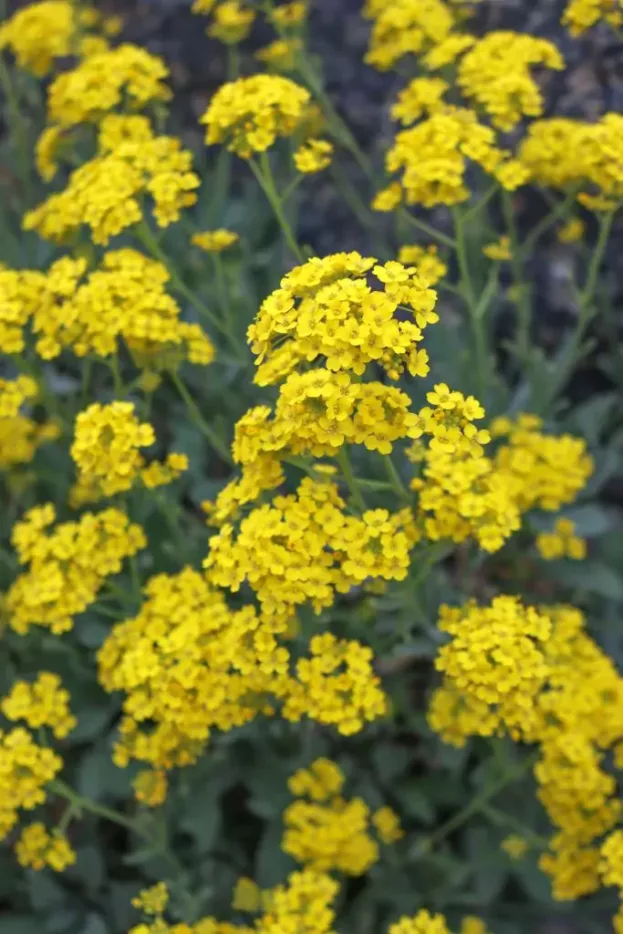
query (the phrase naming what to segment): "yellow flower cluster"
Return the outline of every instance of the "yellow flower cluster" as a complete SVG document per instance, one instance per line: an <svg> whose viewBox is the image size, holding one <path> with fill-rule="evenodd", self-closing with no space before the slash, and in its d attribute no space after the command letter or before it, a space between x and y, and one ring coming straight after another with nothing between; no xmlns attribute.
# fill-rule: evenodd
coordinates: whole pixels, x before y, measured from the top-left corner
<svg viewBox="0 0 623 934"><path fill-rule="evenodd" d="M561 518L556 521L553 532L540 533L536 539L536 545L539 552L545 560L554 560L565 556L577 560L583 559L586 555L586 541L575 534L575 523L568 519Z"/></svg>
<svg viewBox="0 0 623 934"><path fill-rule="evenodd" d="M413 917L404 916L389 927L388 934L451 934L446 918L439 914L432 914L425 909L420 911ZM462 920L460 934L487 934L487 927L481 919L471 916L467 916Z"/></svg>
<svg viewBox="0 0 623 934"><path fill-rule="evenodd" d="M37 822L25 827L15 845L15 851L18 862L24 867L40 870L47 866L59 873L76 862L76 854L65 836L58 832L50 834L43 823Z"/></svg>
<svg viewBox="0 0 623 934"><path fill-rule="evenodd" d="M192 7L192 12L211 16L212 21L207 31L208 35L221 41L226 44L236 44L244 40L248 35L253 25L256 15L253 9L240 0L194 0Z"/></svg>
<svg viewBox="0 0 623 934"><path fill-rule="evenodd" d="M320 139L310 138L303 143L295 152L293 156L294 163L297 170L303 174L313 174L323 170L330 164L334 148L329 141Z"/></svg>
<svg viewBox="0 0 623 934"><path fill-rule="evenodd" d="M345 781L345 776L336 764L327 759L317 759L306 769L300 769L289 780L290 791L299 798L287 807L283 816L285 830L282 842L282 850L307 867L322 872L337 871L353 876L363 875L380 857L378 844L369 833L375 827L382 842L389 844L397 841L403 835L397 817L390 808L385 807L372 814L367 804L359 796L348 801L339 795ZM313 800L301 800L307 796Z"/></svg>
<svg viewBox="0 0 623 934"><path fill-rule="evenodd" d="M277 138L291 136L302 123L311 98L309 92L289 79L278 75L260 74L226 83L216 92L200 122L207 126L206 137L207 144L226 143L227 149L246 159L250 159L254 153L264 152L274 145Z"/></svg>
<svg viewBox="0 0 623 934"><path fill-rule="evenodd" d="M50 749L37 745L28 731L20 727L7 733L0 731L0 840L5 838L17 823L19 809L32 810L45 801L45 785L53 779L62 767L62 759Z"/></svg>
<svg viewBox="0 0 623 934"><path fill-rule="evenodd" d="M165 802L168 790L168 784L166 774L162 769L147 769L139 772L133 781L133 788L135 797L138 802L148 807L157 807L161 805Z"/></svg>
<svg viewBox="0 0 623 934"><path fill-rule="evenodd" d="M418 55L441 43L448 36L455 24L455 18L449 5L440 0L395 0L389 4L382 0L367 0L363 14L374 21L369 48L365 61L380 70L386 71L393 67L401 58L408 54Z"/></svg>
<svg viewBox="0 0 623 934"><path fill-rule="evenodd" d="M452 636L451 642L441 647L434 665L444 676L443 694L432 702L431 724L436 731L443 732L443 722L436 719L445 715L446 692L452 693L464 702L473 720L472 731L485 736L495 735L505 726L514 736L521 730L529 730L536 717L534 708L535 698L542 687L548 672L543 646L551 632L551 621L531 607L524 607L515 597L499 596L487 608L469 604L459 608L441 606L439 628Z"/></svg>
<svg viewBox="0 0 623 934"><path fill-rule="evenodd" d="M124 44L116 48L92 55L67 72L58 76L52 83L48 91L48 119L51 124L65 129L86 122L98 122L109 112L123 106L131 112L144 109L151 102L169 100L171 92L164 82L168 74L168 69L160 58L135 45Z"/></svg>
<svg viewBox="0 0 623 934"><path fill-rule="evenodd" d="M223 228L220 228L215 230L200 232L193 235L191 239L192 244L209 253L219 253L238 242L239 238L238 234Z"/></svg>
<svg viewBox="0 0 623 934"><path fill-rule="evenodd" d="M494 126L505 131L513 129L523 116L538 117L543 113L543 97L540 89L530 72L530 66L542 66L555 70L563 70L565 61L554 45L547 40L508 31L495 31L489 33L473 45L462 58L458 68L457 83L465 97L484 109Z"/></svg>
<svg viewBox="0 0 623 934"><path fill-rule="evenodd" d="M77 416L74 439L70 453L78 468L77 484L73 492L73 499L81 503L88 502L129 490L139 480L149 488L154 488L171 482L189 466L185 455L170 453L164 463L152 462L147 468L140 448L151 446L155 441L155 432L150 424L137 421L134 403L115 401L106 406L95 402Z"/></svg>
<svg viewBox="0 0 623 934"><path fill-rule="evenodd" d="M12 321L11 344L24 343L24 330L29 323L36 337L35 351L44 359L54 358L68 347L79 357L94 354L101 357L108 357L120 352L120 339L124 341L138 366L153 369L175 368L184 358L197 365L208 365L214 358L214 347L199 325L180 321L180 307L164 290L170 276L165 266L130 248L105 253L99 266L88 273L85 259L61 258L51 265L47 273L16 272L13 277L25 281L26 287L16 291L12 300Z"/></svg>
<svg viewBox="0 0 623 934"><path fill-rule="evenodd" d="M27 230L36 230L45 239L61 241L85 225L89 228L94 243L104 244L127 228L140 222L144 213L142 198L147 195L152 199L154 216L159 226L166 227L178 220L182 209L196 203L199 178L192 170L192 156L176 137L154 135L146 117L139 116L127 117L110 114L102 122L97 155L73 171L64 190L51 196L24 216L23 227Z"/></svg>
<svg viewBox="0 0 623 934"><path fill-rule="evenodd" d="M438 255L438 249L436 245L423 246L419 245L406 245L400 248L398 259L404 265L417 267L420 277L431 286L435 285L448 273L448 266Z"/></svg>
<svg viewBox="0 0 623 934"><path fill-rule="evenodd" d="M447 678L433 696L429 713L430 724L449 742L461 746L469 735L480 735L490 727L499 731L507 728L516 739L539 745L540 757L534 769L540 798L556 830L548 850L540 858L540 867L552 877L554 896L559 899L575 899L599 889L600 850L594 842L618 824L622 805L616 794L616 781L604 767L604 754L618 745L623 737L623 680L611 661L585 632L582 613L568 606L521 610L532 619L540 635L537 643L529 628L518 633L525 650L519 650L510 632L504 633L497 649L482 645L461 655L461 647L470 636L472 612L482 619L501 601L518 604L511 597L498 598L490 608L467 610L465 623L460 610L444 611L444 620L449 611L454 639L441 653ZM508 715L498 696L516 684L519 676L525 688ZM492 694L478 685L483 670L495 683ZM462 680L460 688L452 672ZM525 641L535 643L528 650Z"/></svg>
<svg viewBox="0 0 623 934"><path fill-rule="evenodd" d="M65 738L76 725L76 719L69 710L70 693L63 687L59 676L50 672L41 672L33 683L18 681L14 683L9 694L1 701L0 708L3 715L10 721L24 720L33 730L44 726L50 727L55 737L59 739Z"/></svg>
<svg viewBox="0 0 623 934"><path fill-rule="evenodd" d="M294 70L296 65L297 56L302 48L302 42L299 37L293 36L292 37L275 39L270 43L258 50L255 54L256 59L271 69L277 72L289 72Z"/></svg>
<svg viewBox="0 0 623 934"><path fill-rule="evenodd" d="M56 59L65 58L71 54L88 55L93 50L99 50L107 45L106 39L99 32L110 35L119 31L120 23L117 17L105 17L93 7L85 5L78 8L69 0L42 0L42 2L28 4L0 25L0 50L9 48L15 57L19 67L30 71L38 77L48 74Z"/></svg>
<svg viewBox="0 0 623 934"><path fill-rule="evenodd" d="M386 169L391 175L400 174L400 178L378 193L372 207L379 211L392 211L404 200L407 205L420 204L428 208L438 204L455 205L466 201L471 195L466 176L470 163L476 163L488 174L494 176L505 189L513 191L529 179L529 169L507 151L498 146L494 130L480 122L474 110L447 104L442 107L436 96L418 98L417 107L407 95L396 104L397 113L403 121L411 118L407 115L427 111L427 116L414 127L399 132L386 155Z"/></svg>
<svg viewBox="0 0 623 934"><path fill-rule="evenodd" d="M107 577L120 572L124 558L134 555L147 544L141 527L130 522L125 514L113 508L97 513L85 513L79 520L62 523L49 530L57 515L52 503L32 508L13 528L11 539L20 564L29 568L17 576L6 594L4 607L10 627L20 634L26 634L32 625L47 626L56 635L72 629L74 616L84 611L95 599Z"/></svg>
<svg viewBox="0 0 623 934"><path fill-rule="evenodd" d="M621 0L568 0L561 22L568 28L571 35L577 37L602 20L616 29L623 25L623 10L621 6Z"/></svg>
<svg viewBox="0 0 623 934"><path fill-rule="evenodd" d="M614 210L623 198L623 116L616 113L606 113L599 121L592 123L561 117L538 120L530 124L526 135L519 148L519 158L536 182L541 185L565 191L578 192L578 200L585 206L593 210Z"/></svg>
<svg viewBox="0 0 623 934"><path fill-rule="evenodd" d="M21 406L29 400L35 400L38 394L37 382L28 376L20 376L13 380L0 379L0 470L6 470L16 465L30 462L34 456L39 445L47 441L54 440L60 435L60 427L55 423L50 421L40 424L20 412Z"/></svg>

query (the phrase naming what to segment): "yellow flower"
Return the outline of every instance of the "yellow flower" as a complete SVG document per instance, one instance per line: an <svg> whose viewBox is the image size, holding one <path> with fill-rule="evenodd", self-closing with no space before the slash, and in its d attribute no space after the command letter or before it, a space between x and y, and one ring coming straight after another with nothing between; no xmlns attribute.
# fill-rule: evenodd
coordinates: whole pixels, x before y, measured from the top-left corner
<svg viewBox="0 0 623 934"><path fill-rule="evenodd" d="M310 100L309 92L283 76L261 74L223 84L216 93L201 120L207 127L206 144L225 143L228 149L248 160L255 152L264 152L272 146L278 137L292 135L304 117L306 107Z"/></svg>
<svg viewBox="0 0 623 934"><path fill-rule="evenodd" d="M258 885L251 879L247 877L240 877L236 883L233 894L232 903L233 910L251 913L255 913L259 911L262 905L262 892Z"/></svg>
<svg viewBox="0 0 623 934"><path fill-rule="evenodd" d="M528 844L524 837L514 834L505 838L501 844L502 849L514 860L521 860L529 848Z"/></svg>
<svg viewBox="0 0 623 934"><path fill-rule="evenodd" d="M334 148L332 144L326 140L310 138L297 149L294 154L294 162L298 171L304 174L312 174L323 170L330 164Z"/></svg>
<svg viewBox="0 0 623 934"><path fill-rule="evenodd" d="M426 910L422 910L412 917L402 916L399 921L391 925L388 930L388 934L451 934L444 916L438 914L432 915Z"/></svg>
<svg viewBox="0 0 623 934"><path fill-rule="evenodd" d="M255 12L251 9L246 7L238 0L223 0L213 11L213 21L208 30L208 35L221 41L226 44L236 44L244 40L248 35L255 19Z"/></svg>
<svg viewBox="0 0 623 934"><path fill-rule="evenodd" d="M417 267L419 276L431 286L435 285L448 273L448 266L438 255L438 249L436 245L421 246L414 245L401 247L399 253L399 261L405 265L413 265Z"/></svg>
<svg viewBox="0 0 623 934"><path fill-rule="evenodd" d="M399 840L404 836L404 832L401 828L399 818L390 807L384 806L372 814L372 821L382 842L387 845L393 844Z"/></svg>
<svg viewBox="0 0 623 934"><path fill-rule="evenodd" d="M307 0L292 0L292 2L284 3L269 10L269 17L271 21L281 28L285 29L297 26L304 22L308 13L308 4Z"/></svg>
<svg viewBox="0 0 623 934"><path fill-rule="evenodd" d="M576 217L571 219L558 229L557 236L560 243L569 244L577 242L581 240L585 231L585 223L580 219Z"/></svg>
<svg viewBox="0 0 623 934"><path fill-rule="evenodd" d="M41 672L32 684L25 681L18 681L14 683L9 694L1 703L2 714L10 721L23 720L34 730L44 726L50 727L57 738L61 739L66 737L76 725L76 718L70 713L68 705L70 697L69 692L62 687L60 676L49 672Z"/></svg>
<svg viewBox="0 0 623 934"><path fill-rule="evenodd" d="M44 0L42 2L30 4L17 12L9 19L0 25L0 50L9 47L16 58L19 67L32 71L38 78L46 75L51 69L54 59L68 56L71 51L71 46L76 27L73 4L67 0Z"/></svg>
<svg viewBox="0 0 623 934"><path fill-rule="evenodd" d="M148 807L157 807L163 804L166 799L168 788L166 773L160 769L157 770L150 769L139 772L133 781L133 789L136 800Z"/></svg>
<svg viewBox="0 0 623 934"><path fill-rule="evenodd" d="M36 871L40 870L47 866L59 873L76 862L76 855L68 841L63 835L57 832L50 834L43 823L33 823L24 828L15 846L15 851L18 862L24 867L29 867Z"/></svg>
<svg viewBox="0 0 623 934"><path fill-rule="evenodd" d="M158 916L163 914L168 904L169 898L169 893L166 883L162 882L158 882L154 886L142 890L132 901L133 906L148 915Z"/></svg>
<svg viewBox="0 0 623 934"><path fill-rule="evenodd" d="M564 557L568 557L577 560L582 560L586 555L587 548L585 540L575 535L575 524L570 520L561 518L556 521L553 532L547 533L541 533L537 536L536 545L542 557L546 560L553 560Z"/></svg>
<svg viewBox="0 0 623 934"><path fill-rule="evenodd" d="M512 259L509 236L502 235L497 242L493 242L483 247L483 254L490 259L497 261L506 261Z"/></svg>
<svg viewBox="0 0 623 934"><path fill-rule="evenodd" d="M191 243L207 252L219 253L231 246L235 244L239 241L239 235L233 232L223 228L197 233L192 236Z"/></svg>
<svg viewBox="0 0 623 934"><path fill-rule="evenodd" d="M46 798L45 786L55 777L62 767L62 759L50 749L37 745L28 731L20 727L7 732L0 731L0 759L2 766L0 773L0 839L5 838L17 822L20 809L32 810L42 804Z"/></svg>
<svg viewBox="0 0 623 934"><path fill-rule="evenodd" d="M568 0L563 16L562 22L569 30L572 36L577 37L589 29L602 19L615 29L623 26L623 11L619 0Z"/></svg>

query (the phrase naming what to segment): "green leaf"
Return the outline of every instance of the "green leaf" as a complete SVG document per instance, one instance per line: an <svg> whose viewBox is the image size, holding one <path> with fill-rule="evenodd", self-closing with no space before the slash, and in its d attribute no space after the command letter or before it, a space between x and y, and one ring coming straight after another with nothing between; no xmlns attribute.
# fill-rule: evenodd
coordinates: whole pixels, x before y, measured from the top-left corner
<svg viewBox="0 0 623 934"><path fill-rule="evenodd" d="M98 915L94 914L89 914L86 919L84 924L80 929L79 934L108 934L109 930L102 918Z"/></svg>
<svg viewBox="0 0 623 934"><path fill-rule="evenodd" d="M583 562L562 562L556 566L552 566L550 570L551 576L577 591L588 593L619 602L623 602L623 577L613 569L604 564L594 561L587 561Z"/></svg>

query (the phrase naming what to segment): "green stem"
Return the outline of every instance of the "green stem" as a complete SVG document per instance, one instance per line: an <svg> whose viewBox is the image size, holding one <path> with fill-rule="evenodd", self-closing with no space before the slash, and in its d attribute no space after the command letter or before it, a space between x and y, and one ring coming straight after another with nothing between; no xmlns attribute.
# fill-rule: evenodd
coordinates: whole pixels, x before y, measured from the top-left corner
<svg viewBox="0 0 623 934"><path fill-rule="evenodd" d="M529 256L542 234L551 226L566 215L571 205L575 200L578 192L574 189L567 194L565 198L561 201L537 223L524 239L521 250L522 261Z"/></svg>
<svg viewBox="0 0 623 934"><path fill-rule="evenodd" d="M488 372L489 366L486 337L478 302L475 295L469 265L464 224L460 209L455 207L453 211L453 215L455 230L457 258L460 278L459 286L468 311L475 357L474 366L479 394L483 400L488 382Z"/></svg>
<svg viewBox="0 0 623 934"><path fill-rule="evenodd" d="M30 172L31 150L29 146L26 126L20 110L19 101L12 82L9 70L2 55L0 53L0 85L7 102L10 124L10 134L15 143L15 152L18 169L21 179L25 197L29 204L31 201L31 176Z"/></svg>
<svg viewBox="0 0 623 934"><path fill-rule="evenodd" d="M529 360L530 346L530 336L532 320L530 294L529 288L523 277L523 259L520 252L518 235L511 195L508 191L502 190L502 204L506 227L510 242L511 256L511 267L514 285L517 294L516 298L517 310L517 329L516 344L519 358L524 364Z"/></svg>
<svg viewBox="0 0 623 934"><path fill-rule="evenodd" d="M599 233L590 261L585 284L579 298L578 319L575 328L561 354L541 407L543 411L547 411L565 385L579 358L585 334L595 314L594 300L601 265L614 219L615 211L599 214Z"/></svg>
<svg viewBox="0 0 623 934"><path fill-rule="evenodd" d="M391 454L383 456L384 465L393 490L400 499L410 501L411 498L400 476L392 458Z"/></svg>
<svg viewBox="0 0 623 934"><path fill-rule="evenodd" d="M442 244L452 249L456 249L457 245L454 239L437 230L424 221L412 215L405 207L401 207L398 212L401 218L426 235L435 239Z"/></svg>
<svg viewBox="0 0 623 934"><path fill-rule="evenodd" d="M268 156L265 152L260 154L259 164L252 159L248 161L257 180L272 208L289 248L300 263L304 263L305 259L287 218L275 184Z"/></svg>
<svg viewBox="0 0 623 934"><path fill-rule="evenodd" d="M536 757L532 756L526 758L514 769L499 777L496 781L492 782L479 793L462 809L419 844L412 856L417 859L428 855L434 847L460 827L475 814L479 812L495 797L510 784L522 777L535 763Z"/></svg>
<svg viewBox="0 0 623 934"><path fill-rule="evenodd" d="M341 467L348 489L352 498L358 509L363 513L366 509L365 501L358 486L352 467L346 447L344 445L339 451L336 458Z"/></svg>
<svg viewBox="0 0 623 934"><path fill-rule="evenodd" d="M229 463L233 463L233 459L228 447L209 424L205 420L190 393L178 374L176 370L170 370L169 374L180 396L184 402L193 420L214 449L225 462Z"/></svg>
<svg viewBox="0 0 623 934"><path fill-rule="evenodd" d="M120 812L82 796L60 779L54 779L48 786L49 790L68 801L75 815L85 811L122 826L136 834L151 842L151 837L137 825L135 821Z"/></svg>
<svg viewBox="0 0 623 934"><path fill-rule="evenodd" d="M171 260L162 249L155 236L145 221L135 227L134 231L137 238L156 259L166 266L173 288L183 295L194 308L221 333L227 338L236 354L240 353L240 346L237 341L232 344L232 336L220 320L204 302L197 297L194 293L184 282L181 276L174 266Z"/></svg>

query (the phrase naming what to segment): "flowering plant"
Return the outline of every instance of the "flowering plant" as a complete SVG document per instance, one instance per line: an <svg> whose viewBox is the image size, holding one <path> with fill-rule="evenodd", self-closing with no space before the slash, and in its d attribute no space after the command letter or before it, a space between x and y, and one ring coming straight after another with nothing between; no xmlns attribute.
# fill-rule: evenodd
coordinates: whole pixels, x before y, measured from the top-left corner
<svg viewBox="0 0 623 934"><path fill-rule="evenodd" d="M0 809L2 934L30 930L62 934L519 934L534 929L533 915L559 919L570 906L581 930L623 930L623 817L617 788L623 761L623 691L615 626L622 599L620 518L603 507L621 448L616 391L577 402L571 382L592 349L586 339L614 327L602 270L623 196L623 117L610 111L591 121L550 114L547 82L566 68L563 54L551 40L506 29L480 30L476 0L367 0L362 13L370 22L366 67L396 74L383 149L360 143L325 88L321 63L308 50L314 11L305 1L195 0L191 11L226 51L229 77L205 102L199 152L168 128L175 101L165 60L123 39L123 23L84 3L40 0L0 23L0 74L8 131L1 151L15 183L3 209L0 275L0 491L5 519L0 542ZM567 264L575 320L548 354L529 263L546 246ZM305 208L328 191L354 214L340 250L319 251L304 224ZM570 0L561 20L572 36L621 26L620 3ZM531 198L540 216L529 225L522 207Z"/></svg>

